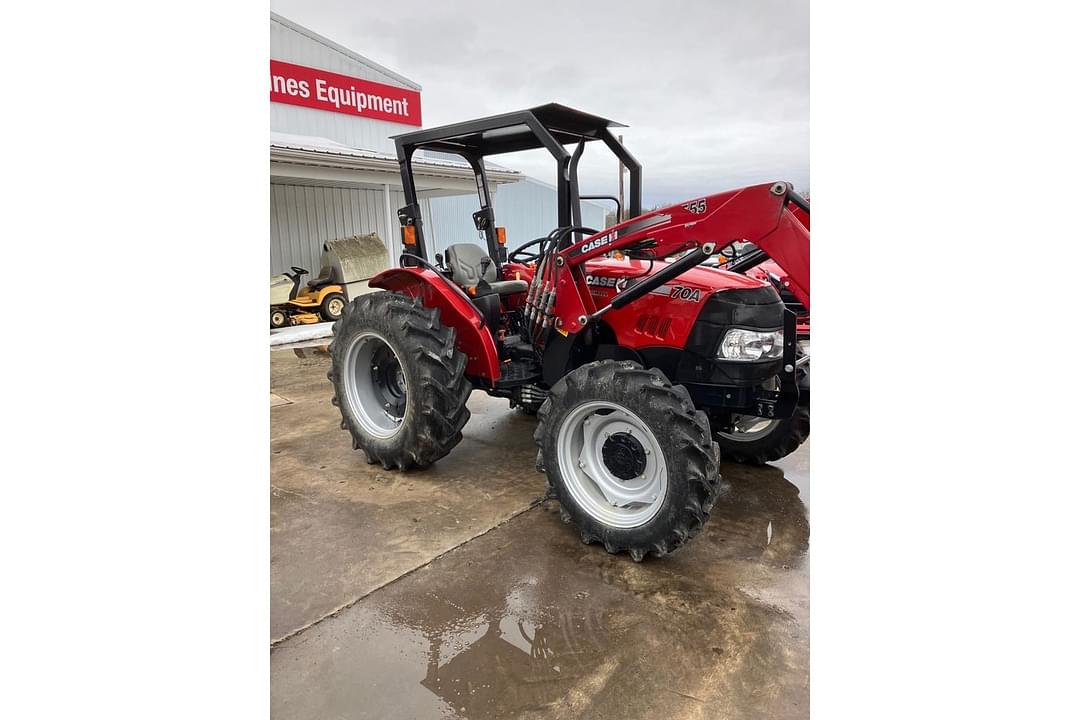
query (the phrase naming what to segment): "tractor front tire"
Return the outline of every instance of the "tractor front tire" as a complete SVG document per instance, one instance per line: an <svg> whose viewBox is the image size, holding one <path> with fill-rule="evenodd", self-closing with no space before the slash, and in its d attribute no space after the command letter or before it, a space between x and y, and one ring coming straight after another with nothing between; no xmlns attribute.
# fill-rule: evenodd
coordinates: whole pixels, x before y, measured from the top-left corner
<svg viewBox="0 0 1080 720"><path fill-rule="evenodd" d="M539 412L539 424L534 436L539 448L536 469L547 474L548 496L559 500L563 522L576 524L584 543L600 542L610 554L627 551L636 562L650 554L661 557L677 549L700 532L719 494L719 448L712 442L708 419L693 403L684 386L673 386L662 372L630 361L604 360L583 365L556 382Z"/></svg>
<svg viewBox="0 0 1080 720"><path fill-rule="evenodd" d="M334 338L329 347L332 363L328 376L334 387L333 403L342 414L341 428L350 431L354 449L363 449L370 463L381 463L385 469L424 468L448 454L462 439L461 431L471 415L465 404L472 388L465 376L466 356L455 347L455 329L441 325L439 310L425 307L419 299L391 292L365 294L348 304L333 328Z"/></svg>
<svg viewBox="0 0 1080 720"><path fill-rule="evenodd" d="M740 438L740 433L715 433L714 438L720 447L721 455L724 460L743 464L760 465L781 459L796 451L810 435L810 408L804 405L799 405L790 418L775 421L769 426L761 431Z"/></svg>
<svg viewBox="0 0 1080 720"><path fill-rule="evenodd" d="M326 295L320 303L319 314L324 321L329 322L335 322L341 317L347 302L343 293L333 292Z"/></svg>

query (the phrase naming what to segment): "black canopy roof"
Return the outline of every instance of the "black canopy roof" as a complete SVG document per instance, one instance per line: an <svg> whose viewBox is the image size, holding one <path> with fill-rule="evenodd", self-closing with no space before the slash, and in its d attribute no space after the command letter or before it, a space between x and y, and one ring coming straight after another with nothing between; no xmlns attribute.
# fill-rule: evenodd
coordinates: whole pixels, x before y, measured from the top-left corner
<svg viewBox="0 0 1080 720"><path fill-rule="evenodd" d="M539 123L559 145L602 139L605 129L611 127L625 127L624 124L555 103L550 103L528 109L399 135L393 138L400 147L424 148L453 153L463 150L484 156L545 147L544 138L536 133L531 124Z"/></svg>

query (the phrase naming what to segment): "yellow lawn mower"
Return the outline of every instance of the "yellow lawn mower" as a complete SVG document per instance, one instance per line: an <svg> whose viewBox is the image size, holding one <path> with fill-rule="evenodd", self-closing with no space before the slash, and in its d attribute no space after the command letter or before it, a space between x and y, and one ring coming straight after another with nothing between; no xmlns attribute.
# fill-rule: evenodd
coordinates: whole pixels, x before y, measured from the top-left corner
<svg viewBox="0 0 1080 720"><path fill-rule="evenodd" d="M310 272L303 268L291 266L292 273L284 273L270 277L270 322L271 328L279 328L289 325L308 324L323 321L332 322L340 318L347 302L343 287L334 281L330 268L324 268L320 275L301 289L301 278Z"/></svg>

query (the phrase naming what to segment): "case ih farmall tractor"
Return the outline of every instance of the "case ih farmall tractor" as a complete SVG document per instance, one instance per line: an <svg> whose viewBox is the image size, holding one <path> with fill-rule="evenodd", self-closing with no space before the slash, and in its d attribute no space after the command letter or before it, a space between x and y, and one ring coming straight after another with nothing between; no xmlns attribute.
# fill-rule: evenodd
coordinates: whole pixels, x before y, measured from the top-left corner
<svg viewBox="0 0 1080 720"><path fill-rule="evenodd" d="M617 123L552 103L531 109L402 135L395 138L407 205L398 211L404 251L399 264L369 280L382 291L355 298L335 324L330 377L343 426L371 462L403 470L433 463L453 450L470 415L465 403L474 387L539 413L537 469L547 474L548 495L559 501L563 520L577 525L584 543L599 542L611 553L627 550L634 560L668 554L700 531L718 495L720 446L738 418L787 421L805 400L797 381L796 319L770 283L702 264L736 241L751 242L785 271L793 296L809 309L809 230L794 213L810 209L787 183L777 182L719 193L643 214L641 210L641 166L608 130ZM545 148L557 162L558 227L507 254L505 230L496 225L483 158L535 148ZM429 259L411 161L417 149L456 154L475 172L480 207L472 218L488 249L465 243L446 248L445 258ZM582 227L577 167L587 143L603 142L630 171L629 219L605 230Z"/></svg>

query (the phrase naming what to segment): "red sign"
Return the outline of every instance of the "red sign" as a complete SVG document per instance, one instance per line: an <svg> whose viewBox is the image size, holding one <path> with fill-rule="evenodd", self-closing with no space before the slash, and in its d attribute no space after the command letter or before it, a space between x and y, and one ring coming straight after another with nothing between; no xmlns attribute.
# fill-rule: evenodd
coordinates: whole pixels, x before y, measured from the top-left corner
<svg viewBox="0 0 1080 720"><path fill-rule="evenodd" d="M270 101L298 105L317 109L417 126L421 125L420 94L412 89L402 88L313 68L270 60L271 84Z"/></svg>

